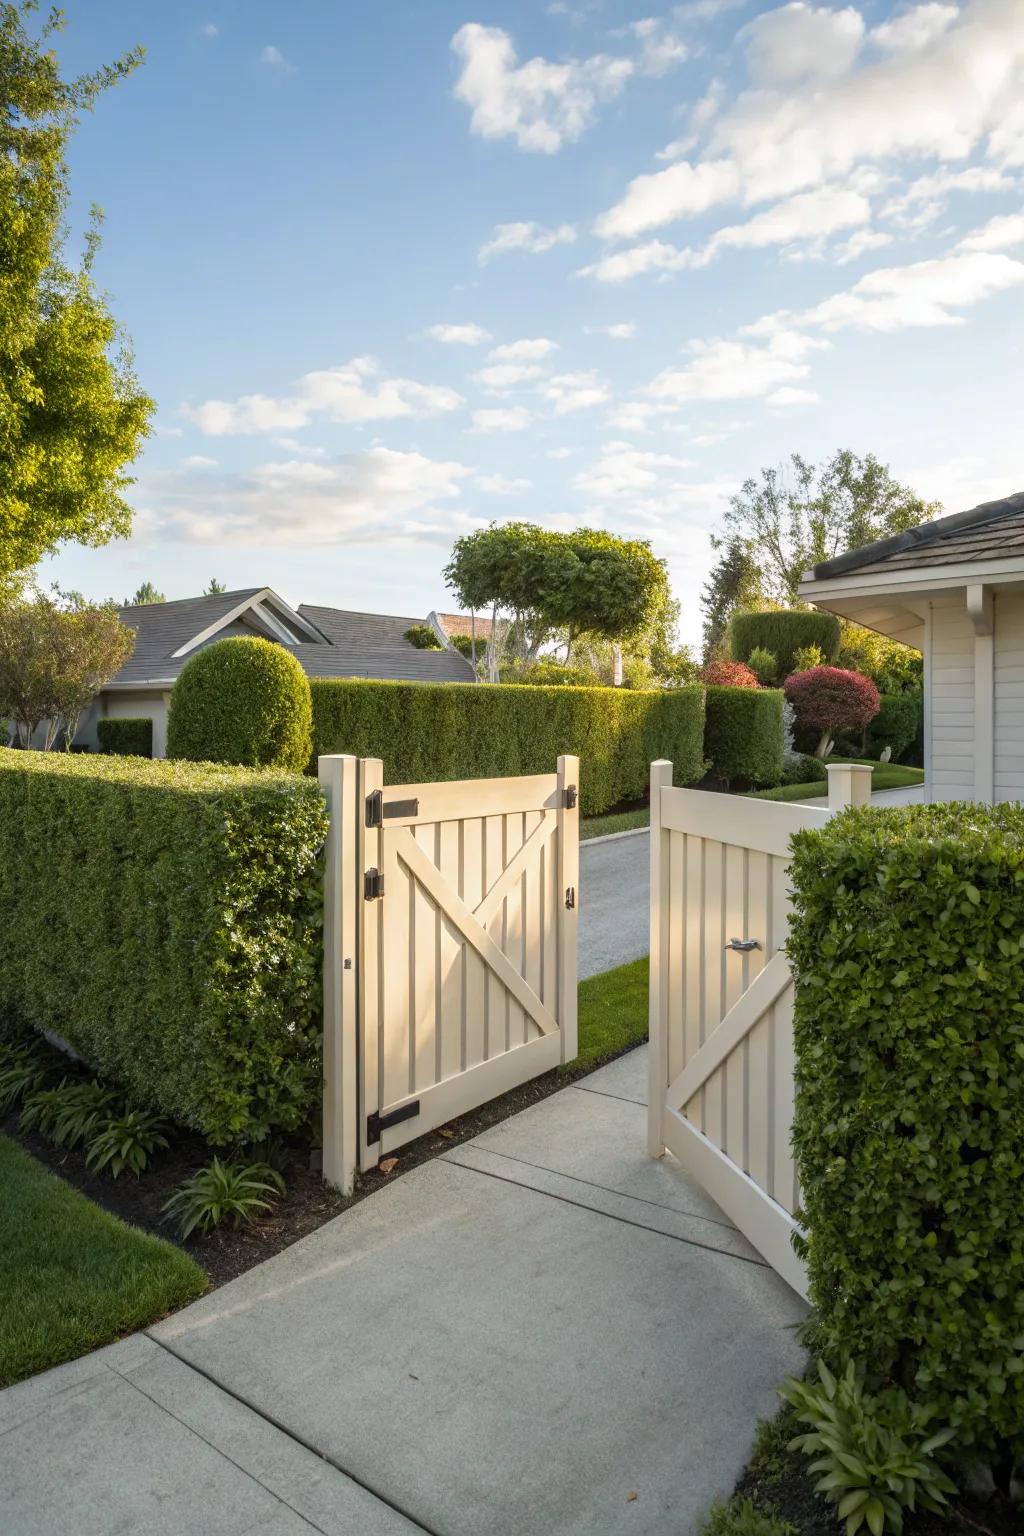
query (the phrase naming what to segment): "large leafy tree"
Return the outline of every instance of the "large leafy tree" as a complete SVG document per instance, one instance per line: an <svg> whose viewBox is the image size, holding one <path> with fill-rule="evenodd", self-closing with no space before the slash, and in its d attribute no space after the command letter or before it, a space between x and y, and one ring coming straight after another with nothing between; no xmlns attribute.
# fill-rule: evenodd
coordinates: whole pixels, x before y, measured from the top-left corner
<svg viewBox="0 0 1024 1536"><path fill-rule="evenodd" d="M928 502L891 476L887 467L871 454L861 458L849 450L841 450L819 467L793 453L786 465L761 469L759 476L748 479L731 501L712 545L719 553L719 565L738 570L746 552L759 576L761 598L787 605L799 604L797 590L805 572L814 564L915 526L941 513L941 504ZM705 612L711 617L708 588L712 601L719 597L714 571L705 595Z"/></svg>
<svg viewBox="0 0 1024 1536"><path fill-rule="evenodd" d="M67 146L80 112L91 109L100 93L129 74L142 59L138 49L91 74L65 81L49 43L63 21L56 10L35 36L26 25L37 8L36 0L0 0L0 585L67 539L97 546L130 530L131 510L122 493L131 481L125 467L136 457L154 406L137 385L126 344L91 274L98 241L99 213L95 210L82 261L74 266L65 255L65 222L68 200Z"/></svg>
<svg viewBox="0 0 1024 1536"><path fill-rule="evenodd" d="M0 602L0 716L15 723L22 746L31 747L38 728L45 725L44 747L48 750L60 734L68 747L73 740L82 714L105 683L115 675L132 653L135 631L120 622L115 604L90 605L76 593L63 594L55 590L51 595L38 590L25 597Z"/></svg>

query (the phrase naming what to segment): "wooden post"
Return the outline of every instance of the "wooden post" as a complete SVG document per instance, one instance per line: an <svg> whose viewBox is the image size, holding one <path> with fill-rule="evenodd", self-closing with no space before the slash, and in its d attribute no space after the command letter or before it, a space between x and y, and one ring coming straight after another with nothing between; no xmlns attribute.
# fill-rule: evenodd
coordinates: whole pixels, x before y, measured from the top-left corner
<svg viewBox="0 0 1024 1536"><path fill-rule="evenodd" d="M357 759L347 755L327 755L318 757L318 778L328 803L330 821L325 853L323 956L323 1178L346 1195L352 1193L357 1155L357 934L356 811Z"/></svg>
<svg viewBox="0 0 1024 1536"><path fill-rule="evenodd" d="M657 760L650 765L650 944L648 1093L648 1153L657 1159L665 1153L663 1126L665 1095L669 1082L667 1021L665 1015L665 987L667 983L668 909L667 891L669 871L665 845L666 835L662 827L662 793L672 787L673 764L667 760Z"/></svg>
<svg viewBox="0 0 1024 1536"><path fill-rule="evenodd" d="M355 860L357 900L360 914L357 938L357 964L359 970L358 1017L359 1082L357 1103L359 1166L362 1171L374 1170L382 1154L380 1143L370 1143L367 1136L367 1116L381 1109L379 1076L381 1016L383 990L381 928L383 901L363 899L363 879L366 871L375 867L382 875L384 870L384 843L382 826L368 827L366 823L366 804L371 795L383 789L383 763L381 759L364 759L359 762L356 802L357 851Z"/></svg>
<svg viewBox="0 0 1024 1536"><path fill-rule="evenodd" d="M579 880L579 758L574 756L560 756L557 761L558 805L557 809L559 877L558 1016L561 1039L561 1059L563 1063L574 1060L578 1052L577 999L577 955ZM566 792L569 788L575 790L574 805L566 806Z"/></svg>
<svg viewBox="0 0 1024 1536"><path fill-rule="evenodd" d="M827 765L828 785L828 808L831 813L852 806L862 806L870 804L873 769L868 765L848 763L835 763Z"/></svg>

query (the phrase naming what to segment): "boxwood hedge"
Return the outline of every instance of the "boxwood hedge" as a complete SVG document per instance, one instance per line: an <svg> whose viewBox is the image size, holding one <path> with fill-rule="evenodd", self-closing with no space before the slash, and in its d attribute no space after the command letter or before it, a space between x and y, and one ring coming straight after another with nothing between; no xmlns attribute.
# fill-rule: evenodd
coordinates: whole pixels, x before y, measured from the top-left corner
<svg viewBox="0 0 1024 1536"><path fill-rule="evenodd" d="M784 750L783 693L779 690L742 687L709 686L706 691L706 718L704 740L704 755L711 765L711 771L719 778L763 785L777 785L783 777Z"/></svg>
<svg viewBox="0 0 1024 1536"><path fill-rule="evenodd" d="M367 680L313 681L312 686L314 755L343 752L384 759L385 782L400 783L551 772L560 753L579 755L581 810L594 816L621 801L640 798L647 788L650 761L661 756L674 760L677 783L695 782L703 773L704 691L697 686L657 692L560 686L428 684Z"/></svg>
<svg viewBox="0 0 1024 1536"><path fill-rule="evenodd" d="M97 734L100 751L104 753L126 756L152 757L153 723L150 717L107 717L97 721Z"/></svg>
<svg viewBox="0 0 1024 1536"><path fill-rule="evenodd" d="M777 659L780 678L785 678L793 670L795 651L810 646L819 646L826 663L834 664L838 656L840 644L840 624L835 616L822 610L775 610L735 613L730 621L727 641L731 659L746 662L755 649L762 648L772 652Z"/></svg>
<svg viewBox="0 0 1024 1536"><path fill-rule="evenodd" d="M921 719L923 704L922 693L917 689L897 694L880 694L880 711L870 723L867 730L869 746L876 755L888 745L891 749L892 760L897 762L904 751L915 741Z"/></svg>
<svg viewBox="0 0 1024 1536"><path fill-rule="evenodd" d="M121 1086L133 1100L222 1143L303 1125L319 1103L320 961L321 892L318 853L326 835L327 812L317 784L299 775L201 764L3 750L0 763L0 1012L61 1036L99 1072Z"/></svg>
<svg viewBox="0 0 1024 1536"><path fill-rule="evenodd" d="M936 1408L936 1426L954 1425L959 1443L985 1453L1024 1452L1024 997L1024 809L950 803L905 808L850 811L794 839L795 906L789 947L797 979L795 1026L797 1098L794 1137L808 1235L805 1243L817 1346L833 1365L851 1356Z"/></svg>
<svg viewBox="0 0 1024 1536"><path fill-rule="evenodd" d="M309 681L297 657L283 646L258 637L234 636L220 640L197 652L186 662L170 693L166 754L171 758L251 766L270 766L302 772L310 752L311 707Z"/></svg>

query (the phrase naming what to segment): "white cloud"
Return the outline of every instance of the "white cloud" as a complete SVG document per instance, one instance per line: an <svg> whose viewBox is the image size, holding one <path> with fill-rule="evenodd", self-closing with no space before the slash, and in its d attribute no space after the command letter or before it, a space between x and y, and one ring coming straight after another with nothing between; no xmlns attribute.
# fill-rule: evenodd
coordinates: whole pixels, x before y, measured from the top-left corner
<svg viewBox="0 0 1024 1536"><path fill-rule="evenodd" d="M933 221L944 209L951 194L959 192L984 193L998 192L1012 188L1016 181L1002 169L994 166L973 166L962 170L942 169L916 178L881 208L881 216L911 230L921 229Z"/></svg>
<svg viewBox="0 0 1024 1536"><path fill-rule="evenodd" d="M647 493L661 481L667 472L691 467L693 461L681 457L639 449L626 441L616 441L603 445L597 464L573 477L573 488L602 501L631 497Z"/></svg>
<svg viewBox="0 0 1024 1536"><path fill-rule="evenodd" d="M473 376L474 381L482 388L491 393L502 393L538 379L541 375L541 370L537 365L528 363L498 363L476 372Z"/></svg>
<svg viewBox="0 0 1024 1536"><path fill-rule="evenodd" d="M647 391L652 398L681 404L697 400L732 400L759 397L806 378L810 371L808 354L826 344L821 341L793 332L779 330L763 345L728 339L692 342L688 348L692 359L685 367L664 369L652 382Z"/></svg>
<svg viewBox="0 0 1024 1536"><path fill-rule="evenodd" d="M754 83L765 86L788 85L807 78L840 75L848 71L859 53L865 34L865 25L860 13L852 7L836 10L816 7L799 0L763 13L740 31L739 38L745 45L748 68Z"/></svg>
<svg viewBox="0 0 1024 1536"><path fill-rule="evenodd" d="M560 461L573 456L577 451L576 449L568 446L559 446L546 450L545 457L551 460Z"/></svg>
<svg viewBox="0 0 1024 1536"><path fill-rule="evenodd" d="M477 475L475 482L476 486L486 494L505 496L518 494L531 488L532 482L524 478L510 479L500 474Z"/></svg>
<svg viewBox="0 0 1024 1536"><path fill-rule="evenodd" d="M492 361L501 362L538 361L559 349L557 343L550 339L542 338L525 338L509 343L502 344L492 349L488 356Z"/></svg>
<svg viewBox="0 0 1024 1536"><path fill-rule="evenodd" d="M556 416L606 403L611 393L608 383L594 371L579 371L554 376L541 387L540 394L553 406Z"/></svg>
<svg viewBox="0 0 1024 1536"><path fill-rule="evenodd" d="M964 250L988 252L1012 249L1024 243L1024 212L1012 214L995 216L980 228L971 232L959 242L959 248Z"/></svg>
<svg viewBox="0 0 1024 1536"><path fill-rule="evenodd" d="M656 420L674 412L676 407L672 405L659 405L651 402L627 401L615 408L607 417L607 425L618 431L634 434L648 432Z"/></svg>
<svg viewBox="0 0 1024 1536"><path fill-rule="evenodd" d="M689 51L684 41L664 20L652 16L630 23L627 29L642 45L637 67L642 74L653 76L663 75L687 58Z"/></svg>
<svg viewBox="0 0 1024 1536"><path fill-rule="evenodd" d="M578 275L591 276L601 282L618 283L646 273L655 272L669 273L698 265L696 251L690 248L681 249L665 242L654 240L625 250L611 253L578 270Z"/></svg>
<svg viewBox="0 0 1024 1536"><path fill-rule="evenodd" d="M469 22L456 32L450 44L463 67L454 88L455 97L471 108L471 132L487 139L512 137L522 150L553 154L566 143L577 141L590 125L600 103L616 97L635 70L633 60L603 54L559 64L537 57L520 64L511 35L499 28Z"/></svg>
<svg viewBox="0 0 1024 1536"><path fill-rule="evenodd" d="M207 544L260 546L337 545L364 542L410 545L428 537L443 542L451 539L452 508L442 515L432 512L433 503L459 497L461 482L473 471L457 462L436 461L418 453L397 452L380 446L317 463L299 459L267 463L237 475L193 477L173 473L152 475L143 488L142 515L166 537Z"/></svg>
<svg viewBox="0 0 1024 1536"><path fill-rule="evenodd" d="M789 386L784 386L770 393L766 398L766 404L773 407L789 407L816 403L819 399L819 395L815 391Z"/></svg>
<svg viewBox="0 0 1024 1536"><path fill-rule="evenodd" d="M592 334L603 335L615 340L632 340L636 333L636 327L635 322L620 322L605 325L584 327L585 334Z"/></svg>
<svg viewBox="0 0 1024 1536"><path fill-rule="evenodd" d="M286 59L279 48L271 44L264 47L260 55L261 62L284 73L296 73L296 66Z"/></svg>
<svg viewBox="0 0 1024 1536"><path fill-rule="evenodd" d="M209 39L216 39L220 34L220 28L215 22L207 22L201 26L200 31L202 36Z"/></svg>
<svg viewBox="0 0 1024 1536"><path fill-rule="evenodd" d="M485 265L492 257L512 251L521 251L531 254L542 254L559 245L572 244L576 239L576 231L573 225L567 223L551 228L532 221L521 221L496 225L490 239L478 251L478 261Z"/></svg>
<svg viewBox="0 0 1024 1536"><path fill-rule="evenodd" d="M424 334L428 338L446 345L456 345L477 346L492 339L490 333L482 327L474 323L439 323L429 327Z"/></svg>
<svg viewBox="0 0 1024 1536"><path fill-rule="evenodd" d="M639 176L631 182L623 199L598 219L595 226L597 234L606 238L631 238L647 230L682 217L702 213L717 203L734 198L740 190L740 174L732 160L708 160L695 166L684 159L662 171Z"/></svg>
<svg viewBox="0 0 1024 1536"><path fill-rule="evenodd" d="M183 407L183 414L208 435L219 436L295 430L319 415L333 422L360 423L439 415L455 409L463 403L461 395L446 386L427 385L408 379L379 377L379 366L373 358L362 357L340 366L308 373L297 381L291 394L277 398L255 393L233 401L209 400L196 407Z"/></svg>
<svg viewBox="0 0 1024 1536"><path fill-rule="evenodd" d="M893 236L883 231L858 230L845 241L833 247L829 254L831 260L838 266L846 265L873 250L883 248L892 243Z"/></svg>
<svg viewBox="0 0 1024 1536"><path fill-rule="evenodd" d="M528 426L531 419L529 411L520 405L506 408L479 409L472 412L472 430L479 433L512 432L524 430Z"/></svg>
<svg viewBox="0 0 1024 1536"><path fill-rule="evenodd" d="M889 53L918 52L926 48L945 32L958 19L959 9L955 4L925 3L915 6L889 21L874 28L870 34L870 42Z"/></svg>
<svg viewBox="0 0 1024 1536"><path fill-rule="evenodd" d="M190 455L183 459L181 467L184 469L203 469L216 467L218 461L207 456L199 454Z"/></svg>

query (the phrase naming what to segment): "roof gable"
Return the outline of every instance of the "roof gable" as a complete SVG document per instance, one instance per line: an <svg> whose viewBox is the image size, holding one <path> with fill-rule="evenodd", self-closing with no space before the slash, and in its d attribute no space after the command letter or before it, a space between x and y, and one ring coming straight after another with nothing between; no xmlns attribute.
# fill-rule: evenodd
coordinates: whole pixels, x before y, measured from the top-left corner
<svg viewBox="0 0 1024 1536"><path fill-rule="evenodd" d="M971 509L936 520L819 563L804 576L805 584L830 580L855 572L860 575L899 570L1024 557L1024 491L1005 498L981 504Z"/></svg>

